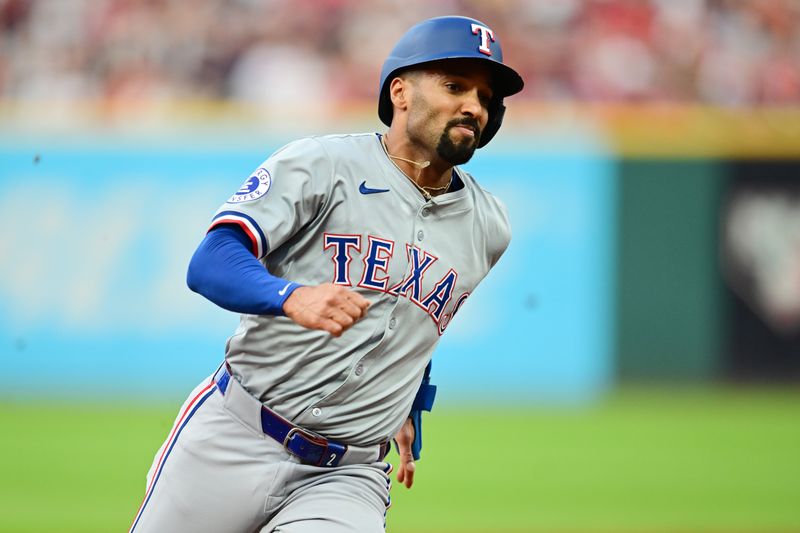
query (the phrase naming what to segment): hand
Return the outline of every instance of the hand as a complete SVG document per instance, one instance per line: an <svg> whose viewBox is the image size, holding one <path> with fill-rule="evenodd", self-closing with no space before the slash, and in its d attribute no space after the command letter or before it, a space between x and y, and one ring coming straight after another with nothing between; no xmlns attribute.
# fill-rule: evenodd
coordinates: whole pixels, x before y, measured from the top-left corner
<svg viewBox="0 0 800 533"><path fill-rule="evenodd" d="M398 449L400 463L397 475L397 481L404 484L408 488L412 488L415 469L415 464L412 453L411 448L415 435L415 429L411 418L407 418L405 422L395 437Z"/></svg>
<svg viewBox="0 0 800 533"><path fill-rule="evenodd" d="M283 309L286 315L297 324L309 329L317 329L329 332L333 337L338 337L346 330L363 317L370 304L363 296L349 289L329 283L316 286L307 286L296 288L283 304Z"/></svg>

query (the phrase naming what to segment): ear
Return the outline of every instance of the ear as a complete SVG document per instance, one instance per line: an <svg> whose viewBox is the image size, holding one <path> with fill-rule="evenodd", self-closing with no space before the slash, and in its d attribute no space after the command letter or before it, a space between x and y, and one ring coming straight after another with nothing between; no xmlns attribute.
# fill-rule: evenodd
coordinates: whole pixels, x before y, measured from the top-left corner
<svg viewBox="0 0 800 533"><path fill-rule="evenodd" d="M401 110L407 110L409 103L409 92L411 85L408 80L401 77L396 77L390 82L389 95L393 106Z"/></svg>

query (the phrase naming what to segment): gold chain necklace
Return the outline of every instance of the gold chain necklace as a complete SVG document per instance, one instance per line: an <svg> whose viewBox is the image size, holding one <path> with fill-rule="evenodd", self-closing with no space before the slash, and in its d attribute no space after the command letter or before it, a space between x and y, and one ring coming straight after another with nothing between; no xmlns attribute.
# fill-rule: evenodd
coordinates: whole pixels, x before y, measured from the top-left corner
<svg viewBox="0 0 800 533"><path fill-rule="evenodd" d="M441 191L446 191L451 187L453 178L451 171L450 179L446 185L441 187L429 187L420 185L400 168L394 160L395 159L406 162L420 169L420 171L430 165L430 161L426 161L421 163L390 154L385 139L387 135L381 135L380 137L382 146L386 154L399 171L412 182L428 201L432 198L432 192Z"/></svg>

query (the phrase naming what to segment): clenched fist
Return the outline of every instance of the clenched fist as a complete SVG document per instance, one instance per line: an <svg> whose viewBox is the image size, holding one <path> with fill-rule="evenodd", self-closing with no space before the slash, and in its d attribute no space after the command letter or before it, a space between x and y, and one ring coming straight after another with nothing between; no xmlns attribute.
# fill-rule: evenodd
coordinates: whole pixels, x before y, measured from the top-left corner
<svg viewBox="0 0 800 533"><path fill-rule="evenodd" d="M329 283L316 286L306 286L297 288L283 304L283 309L287 317L303 327L310 329L317 329L329 332L333 336L338 337L345 331L364 316L370 304L363 296L349 289Z"/></svg>

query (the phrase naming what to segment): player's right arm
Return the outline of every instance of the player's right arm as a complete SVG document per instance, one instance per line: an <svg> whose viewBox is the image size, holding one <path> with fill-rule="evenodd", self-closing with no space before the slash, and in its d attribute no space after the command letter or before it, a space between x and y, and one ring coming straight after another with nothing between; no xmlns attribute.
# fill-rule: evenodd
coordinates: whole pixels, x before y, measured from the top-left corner
<svg viewBox="0 0 800 533"><path fill-rule="evenodd" d="M223 308L240 313L266 315L284 315L303 327L326 331L335 336L339 336L363 316L370 303L360 295L343 287L327 284L316 286L303 286L272 275L252 253L249 247L249 237L236 225L221 225L210 230L193 255L187 274L187 285L193 290Z"/></svg>
<svg viewBox="0 0 800 533"><path fill-rule="evenodd" d="M346 288L329 283L316 286L308 286L298 287L284 303L283 308L285 315L301 326L311 329L320 329L326 331L337 337L359 320L364 316L369 305L369 301L359 294Z"/></svg>
<svg viewBox="0 0 800 533"><path fill-rule="evenodd" d="M305 286L274 276L264 265L264 258L297 233L305 230L308 224L319 212L330 195L331 181L334 172L331 158L321 143L314 139L301 139L285 146L273 154L246 180L244 185L216 212L209 231L192 258L187 279L189 287L223 308L239 313L286 316L303 327L326 331L338 337L364 315L369 302L360 295L344 287L328 284Z"/></svg>

